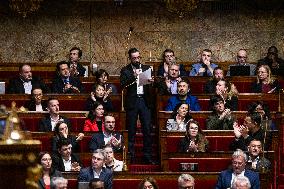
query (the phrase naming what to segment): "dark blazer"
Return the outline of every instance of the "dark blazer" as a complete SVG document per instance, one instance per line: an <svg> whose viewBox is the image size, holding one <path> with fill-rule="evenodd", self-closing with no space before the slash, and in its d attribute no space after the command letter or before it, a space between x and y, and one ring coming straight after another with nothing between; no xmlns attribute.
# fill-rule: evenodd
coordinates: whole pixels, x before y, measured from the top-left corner
<svg viewBox="0 0 284 189"><path fill-rule="evenodd" d="M34 100L32 99L28 101L27 101L24 106L26 108L30 111L36 111L36 105ZM47 111L47 101L42 100L41 103L43 111Z"/></svg>
<svg viewBox="0 0 284 189"><path fill-rule="evenodd" d="M21 80L19 76L15 78L14 78L9 81L9 84L7 88L7 93L10 94L25 94L25 88L24 90L23 80ZM49 92L49 89L45 84L40 77L34 76L33 76L31 81L32 87L33 88L41 88L44 94Z"/></svg>
<svg viewBox="0 0 284 189"><path fill-rule="evenodd" d="M137 88L136 79L134 75L133 69L130 63L127 66L122 68L120 75L120 82L123 89L125 88L127 89L125 97L125 99L127 99L124 104L125 110L134 109L136 104L137 96ZM143 97L146 103L146 106L149 108L153 108L153 100L152 102L153 97L151 92L152 92L151 84L143 85L144 95ZM145 65L141 64L141 67L142 71L145 71L150 68L148 65Z"/></svg>
<svg viewBox="0 0 284 189"><path fill-rule="evenodd" d="M79 74L75 76L81 77L84 77L86 69L82 66L82 63L81 65L78 61L77 64L77 72L78 70ZM70 65L71 65L71 64L69 61Z"/></svg>
<svg viewBox="0 0 284 189"><path fill-rule="evenodd" d="M262 83L260 83L254 82L253 84L252 82L251 91L254 93L262 93ZM278 81L276 80L271 84L270 85L272 89L275 88L276 88L274 93L279 91L280 86Z"/></svg>
<svg viewBox="0 0 284 189"><path fill-rule="evenodd" d="M76 140L76 137L72 135L68 135L67 138L70 142L72 146L72 152L74 153L78 153L80 148L79 142L80 141ZM60 137L56 136L55 135L52 139L52 151L53 153L57 153L57 144L60 139Z"/></svg>
<svg viewBox="0 0 284 189"><path fill-rule="evenodd" d="M65 169L62 157L61 156L59 153L57 153L53 155L52 159L53 163L52 161L52 166L57 170L63 172L65 171ZM71 163L77 162L82 168L82 166L79 156L75 155L76 154L71 153Z"/></svg>
<svg viewBox="0 0 284 189"><path fill-rule="evenodd" d="M104 138L104 134L101 132L100 132L93 134L93 135L89 144L89 148L91 152L95 151L97 149L102 149L105 145ZM114 135L117 140L119 140L121 136L121 144L122 144L121 146L123 146L124 142L123 136L118 132L114 132ZM120 152L122 151L122 147L121 148L117 148L113 147L113 151L116 152Z"/></svg>
<svg viewBox="0 0 284 189"><path fill-rule="evenodd" d="M217 183L215 187L215 189L224 189L231 188L231 182L233 170L231 169L227 169L229 170L222 171L219 175ZM249 180L251 184L251 189L260 189L260 185L259 174L250 170L245 170L244 176L246 176Z"/></svg>
<svg viewBox="0 0 284 189"><path fill-rule="evenodd" d="M52 92L55 93L73 93L73 91L74 90L70 89L64 92L63 90L65 86L65 85L61 77L57 76L57 78L56 76L52 83ZM80 78L70 76L69 79L69 83L75 87L77 87L79 89L80 93L84 92L84 88L80 80L78 79Z"/></svg>
<svg viewBox="0 0 284 189"><path fill-rule="evenodd" d="M47 116L40 120L39 125L39 132L48 132L52 131L51 119L49 113ZM66 124L67 124L69 132L71 131L71 123L69 119L63 116L60 116L60 119L63 119Z"/></svg>
<svg viewBox="0 0 284 189"><path fill-rule="evenodd" d="M165 70L164 69L164 63L163 62L159 65L158 69L157 76L161 76L164 77ZM180 76L188 76L188 74L186 70L185 69L183 64L179 64L180 66Z"/></svg>
<svg viewBox="0 0 284 189"><path fill-rule="evenodd" d="M53 185L52 178L55 177L62 177L62 176L61 172L53 169L51 173L50 174L50 184L51 188ZM43 178L40 178L38 182L39 189L45 189L45 186Z"/></svg>
<svg viewBox="0 0 284 189"><path fill-rule="evenodd" d="M101 175L100 173L99 179L103 181L105 189L112 189L112 182L113 178L112 171L109 169L103 167L102 170ZM86 167L88 168L81 169L79 174L78 177L78 182L90 182L94 177L93 171L92 167Z"/></svg>
<svg viewBox="0 0 284 189"><path fill-rule="evenodd" d="M204 93L208 94L212 94L216 92L216 86L218 81L214 79L211 79L207 81L204 87Z"/></svg>

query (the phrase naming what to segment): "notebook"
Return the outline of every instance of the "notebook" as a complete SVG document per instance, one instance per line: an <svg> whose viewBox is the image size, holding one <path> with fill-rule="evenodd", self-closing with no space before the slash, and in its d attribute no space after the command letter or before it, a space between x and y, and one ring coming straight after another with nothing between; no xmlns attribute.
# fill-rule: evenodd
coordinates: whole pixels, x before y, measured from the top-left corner
<svg viewBox="0 0 284 189"><path fill-rule="evenodd" d="M250 66L231 66L230 69L230 76L250 76Z"/></svg>

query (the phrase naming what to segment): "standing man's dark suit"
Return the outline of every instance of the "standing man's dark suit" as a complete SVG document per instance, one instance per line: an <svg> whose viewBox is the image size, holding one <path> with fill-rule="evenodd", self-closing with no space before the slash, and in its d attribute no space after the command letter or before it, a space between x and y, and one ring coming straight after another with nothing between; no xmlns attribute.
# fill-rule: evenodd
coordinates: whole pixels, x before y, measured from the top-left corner
<svg viewBox="0 0 284 189"><path fill-rule="evenodd" d="M126 111L126 124L128 131L128 148L131 158L131 160L133 163L135 150L134 147L138 115L141 122L143 135L143 145L144 159L145 163L152 163L151 155L152 151L151 130L151 109L153 105L152 99L154 99L153 94L151 91L151 85L149 84L143 86L143 94L137 94L137 88L136 77L133 71L137 71L139 69L144 72L150 68L150 67L146 65L142 65L140 62L140 55L137 49L134 48L129 50L129 57L132 62L121 70L120 79L121 85L123 89L126 89L125 102L124 106Z"/></svg>
<svg viewBox="0 0 284 189"><path fill-rule="evenodd" d="M51 132L52 130L51 119L49 115L49 113L47 116L40 120L39 125L39 132ZM71 130L71 123L69 119L63 116L60 116L60 119L63 119L66 124L67 124L69 132L70 130L71 132L70 128Z"/></svg>
<svg viewBox="0 0 284 189"><path fill-rule="evenodd" d="M110 169L103 167L99 177L99 179L103 181L105 189L112 189L112 180L113 176L112 175L112 171ZM78 177L78 182L90 182L94 177L94 173L92 167L86 167L88 168L81 169L79 174Z"/></svg>
<svg viewBox="0 0 284 189"><path fill-rule="evenodd" d="M63 80L60 76L59 76L55 78L52 83L52 92L55 93L75 93L71 90L73 89L69 89L65 91L64 90L65 84ZM69 84L71 84L73 86L78 88L80 92L80 93L84 92L84 88L80 80L78 79L80 78L70 76L69 79Z"/></svg>
<svg viewBox="0 0 284 189"><path fill-rule="evenodd" d="M227 169L229 170L222 171L219 176L218 179L215 189L224 189L231 188L231 183L233 170L231 169ZM260 189L260 185L259 174L256 172L249 170L245 170L244 175L245 176L248 178L251 184L251 189Z"/></svg>

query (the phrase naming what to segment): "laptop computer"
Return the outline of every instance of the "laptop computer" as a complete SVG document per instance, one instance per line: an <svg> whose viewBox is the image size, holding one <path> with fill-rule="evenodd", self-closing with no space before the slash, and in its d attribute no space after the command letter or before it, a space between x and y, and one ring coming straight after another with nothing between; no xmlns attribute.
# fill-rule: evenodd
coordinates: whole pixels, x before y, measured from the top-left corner
<svg viewBox="0 0 284 189"><path fill-rule="evenodd" d="M78 182L78 189L89 189L89 182Z"/></svg>
<svg viewBox="0 0 284 189"><path fill-rule="evenodd" d="M250 76L250 66L243 66L239 65L241 66L231 66L230 69L230 76Z"/></svg>

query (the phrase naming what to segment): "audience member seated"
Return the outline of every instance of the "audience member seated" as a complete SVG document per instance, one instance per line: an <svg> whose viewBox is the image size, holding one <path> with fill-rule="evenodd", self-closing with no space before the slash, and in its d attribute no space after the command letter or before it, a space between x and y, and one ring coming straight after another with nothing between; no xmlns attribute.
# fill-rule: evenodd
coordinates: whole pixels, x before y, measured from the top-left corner
<svg viewBox="0 0 284 189"><path fill-rule="evenodd" d="M225 104L225 108L228 109L230 109L232 111L237 111L238 109L238 92L235 86L228 81L223 79L222 79L217 83L216 88L216 94L222 97ZM210 104L210 108L208 109L213 109L213 104ZM210 101L211 103L211 98Z"/></svg>
<svg viewBox="0 0 284 189"><path fill-rule="evenodd" d="M93 178L89 183L89 189L104 189L104 182L98 178Z"/></svg>
<svg viewBox="0 0 284 189"><path fill-rule="evenodd" d="M166 77L168 76L169 66L171 64L174 62L176 62L176 58L173 50L171 49L166 49L163 53L163 63L160 64L158 68L158 71L157 76ZM187 73L185 69L183 64L180 64L179 66L180 74L178 75L183 76L187 76Z"/></svg>
<svg viewBox="0 0 284 189"><path fill-rule="evenodd" d="M264 58L260 60L259 60L257 65L258 67L262 65L268 65L270 67L272 74L272 75L276 75L283 76L284 74L284 60L278 57L278 49L274 46L272 46L268 48L267 56Z"/></svg>
<svg viewBox="0 0 284 189"><path fill-rule="evenodd" d="M272 78L271 75L271 71L268 65L262 65L257 68L257 81L252 84L252 92L257 93L274 93L278 91L279 89L279 85L278 81Z"/></svg>
<svg viewBox="0 0 284 189"><path fill-rule="evenodd" d="M68 180L62 177L54 177L52 178L52 182L54 185L54 189L67 189L68 184Z"/></svg>
<svg viewBox="0 0 284 189"><path fill-rule="evenodd" d="M85 74L86 70L79 62L80 58L81 60L82 55L82 51L81 49L77 47L72 47L74 48L71 48L69 57L70 67L70 75L76 77L81 76L82 78Z"/></svg>
<svg viewBox="0 0 284 189"><path fill-rule="evenodd" d="M51 178L58 177L62 177L62 175L60 171L56 170L52 167L52 160L51 156L49 152L40 152L38 158L38 162L42 167L42 174L38 182L38 185L39 189L49 189L54 185L52 181L54 180Z"/></svg>
<svg viewBox="0 0 284 189"><path fill-rule="evenodd" d="M54 168L62 172L65 171L80 171L81 167L82 167L81 162L78 156L73 153L72 152L72 146L71 141L65 138L63 138L57 142L57 148L58 152L53 155L53 164Z"/></svg>
<svg viewBox="0 0 284 189"><path fill-rule="evenodd" d="M251 103L248 109L248 113L258 112L261 116L261 128L266 128L266 123L268 127L267 129L273 130L277 130L276 124L274 122L271 117L270 110L268 105L263 103L262 101L259 101Z"/></svg>
<svg viewBox="0 0 284 189"><path fill-rule="evenodd" d="M249 66L250 68L250 74L248 75L252 76L256 75L256 65L248 63L247 62L247 53L245 49L240 49L237 54L236 60L237 62L235 64L229 65L227 73L227 76L233 76L230 72L231 67L238 66ZM241 75L243 76L242 72ZM238 75L233 75L236 76Z"/></svg>
<svg viewBox="0 0 284 189"><path fill-rule="evenodd" d="M98 149L102 149L105 145L109 145L113 148L114 152L118 152L122 150L122 146L124 142L123 137L121 134L121 133L115 131L115 119L113 115L109 114L107 114L104 118L104 131L93 134L93 135L89 144L90 151L92 152Z"/></svg>
<svg viewBox="0 0 284 189"><path fill-rule="evenodd" d="M62 61L58 63L57 63L56 67L58 75L55 77L52 83L52 92L55 93L63 93L67 94L72 93L80 93L84 92L84 88L81 82L78 77L71 76L70 73L70 65L68 62Z"/></svg>
<svg viewBox="0 0 284 189"><path fill-rule="evenodd" d="M27 101L24 106L24 107L30 111L36 111L38 112L47 111L47 102L41 99L43 99L43 93L41 88L34 88L32 89L31 100Z"/></svg>
<svg viewBox="0 0 284 189"><path fill-rule="evenodd" d="M171 118L167 120L167 122L166 127L167 131L181 131L185 132L186 130L186 126L188 123L192 118L192 117L189 113L189 105L185 103L180 103L179 105L178 103L172 113Z"/></svg>
<svg viewBox="0 0 284 189"><path fill-rule="evenodd" d="M106 160L106 156L105 152L101 149L98 149L94 151L92 155L91 166L86 168L81 169L79 174L78 177L78 182L90 182L92 179L97 178L104 182L104 188L107 189L112 189L112 183L113 177L112 172L111 170L104 167L105 162Z"/></svg>
<svg viewBox="0 0 284 189"><path fill-rule="evenodd" d="M110 91L111 94L118 94L118 92L117 88L114 84L108 83L107 84L109 77L109 75L107 71L103 69L99 69L99 70L95 72L96 82L98 84L102 85L106 91Z"/></svg>
<svg viewBox="0 0 284 189"><path fill-rule="evenodd" d="M216 86L219 80L224 79L224 72L222 68L220 67L216 67L215 69L214 67L213 73L213 77L209 79L206 83L204 87L204 93L210 94L215 93L216 89Z"/></svg>
<svg viewBox="0 0 284 189"><path fill-rule="evenodd" d="M198 122L193 120L190 120L186 127L186 134L184 138L182 138L179 144L179 151L182 152L205 152L208 150L208 146L209 142L208 141L203 134Z"/></svg>
<svg viewBox="0 0 284 189"><path fill-rule="evenodd" d="M252 189L260 189L260 185L259 174L255 172L248 169L245 169L247 159L247 155L241 150L240 151L239 149L235 151L232 156L232 168L222 171L219 176L218 179L215 189L224 189L231 188L234 180L237 176L245 176L250 180L251 186Z"/></svg>
<svg viewBox="0 0 284 189"><path fill-rule="evenodd" d="M104 148L104 150L106 154L106 160L105 164L106 168L108 168L113 171L117 172L118 171L122 171L123 167L123 161L120 161L114 158L114 154L113 149L111 145L106 145Z"/></svg>
<svg viewBox="0 0 284 189"><path fill-rule="evenodd" d="M249 179L245 176L239 175L235 177L232 183L232 189L251 189L251 185Z"/></svg>
<svg viewBox="0 0 284 189"><path fill-rule="evenodd" d="M234 130L235 138L230 145L230 149L233 150L240 149L247 152L249 143L254 139L257 139L264 143L264 148L265 150L269 150L270 145L271 147L272 138L271 133L266 133L265 135L265 130L264 130L260 127L261 121L261 117L259 113L253 112L255 113L249 114L248 114L244 120L244 121L243 125L239 125L235 122L233 128L234 126ZM265 139L265 144L264 141L264 137Z"/></svg>
<svg viewBox="0 0 284 189"><path fill-rule="evenodd" d="M199 111L201 110L197 97L189 95L189 85L188 81L184 80L183 80L179 82L177 88L178 91L178 95L175 95L171 97L168 101L167 105L165 109L167 111L172 111L175 109L176 105L183 102L189 104L190 110L193 111Z"/></svg>
<svg viewBox="0 0 284 189"><path fill-rule="evenodd" d="M212 115L209 116L206 120L206 126L207 130L233 130L233 125L235 121L235 119L231 114L231 110L226 108L225 107L224 101L222 97L218 95L216 95L211 98L211 104L213 104L213 110Z"/></svg>
<svg viewBox="0 0 284 189"><path fill-rule="evenodd" d="M144 179L139 183L138 188L139 189L159 189L159 187L155 179L151 177L148 177Z"/></svg>
<svg viewBox="0 0 284 189"><path fill-rule="evenodd" d="M194 178L189 174L181 174L178 178L178 189L194 189L195 183Z"/></svg>
<svg viewBox="0 0 284 189"><path fill-rule="evenodd" d="M89 98L87 99L86 104L86 109L87 111L91 111L92 109L93 103L97 101L98 102L103 105L105 111L106 110L108 112L113 111L113 109L114 109L110 98L109 95L111 93L111 89L108 89L108 91L105 91L105 89L103 85L99 84L95 84L93 87L93 89Z"/></svg>
<svg viewBox="0 0 284 189"><path fill-rule="evenodd" d="M47 104L47 110L49 114L47 116L40 120L39 125L39 131L42 132L47 132L54 131L54 129L56 125L59 121L62 121L66 123L70 132L71 127L71 123L69 119L63 116L59 115L59 104L58 100L54 98L49 98Z"/></svg>
<svg viewBox="0 0 284 189"><path fill-rule="evenodd" d="M92 110L89 111L87 118L85 121L83 131L103 131L105 130L104 125L104 109L102 104L97 101L96 100L93 104Z"/></svg>
<svg viewBox="0 0 284 189"><path fill-rule="evenodd" d="M167 67L169 67L168 76L158 79L160 80L154 83L155 85L158 89L158 94L161 95L170 95L177 94L177 88L178 82L182 81L181 80L179 68L179 64L177 64L173 62Z"/></svg>
<svg viewBox="0 0 284 189"><path fill-rule="evenodd" d="M192 68L190 72L189 76L212 76L214 68L218 67L219 66L211 62L212 52L212 51L208 49L204 49L202 52L200 60L200 62L192 65Z"/></svg>
<svg viewBox="0 0 284 189"><path fill-rule="evenodd" d="M52 139L52 150L55 154L57 151L57 144L61 139L65 139L69 140L72 146L72 152L77 153L79 152L79 147L80 149L79 142L80 141L83 139L84 135L83 133L79 133L78 136L69 135L68 127L66 123L61 121L59 121L56 125L54 131L55 136Z"/></svg>
<svg viewBox="0 0 284 189"><path fill-rule="evenodd" d="M254 171L261 172L266 172L270 170L271 168L271 162L263 156L261 156L262 150L262 144L260 140L254 139L249 143L248 150L249 155L246 168L250 169Z"/></svg>
<svg viewBox="0 0 284 189"><path fill-rule="evenodd" d="M32 70L30 65L26 64L22 64L19 68L19 75L16 77L10 80L7 89L7 93L10 94L31 94L32 90L32 88L41 88L44 93L50 92L48 88L42 80L38 77L32 75Z"/></svg>

